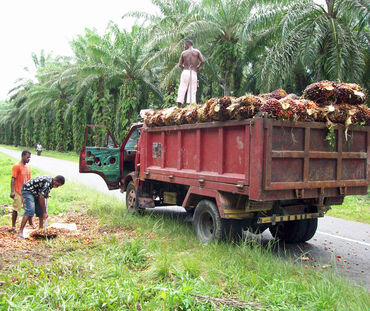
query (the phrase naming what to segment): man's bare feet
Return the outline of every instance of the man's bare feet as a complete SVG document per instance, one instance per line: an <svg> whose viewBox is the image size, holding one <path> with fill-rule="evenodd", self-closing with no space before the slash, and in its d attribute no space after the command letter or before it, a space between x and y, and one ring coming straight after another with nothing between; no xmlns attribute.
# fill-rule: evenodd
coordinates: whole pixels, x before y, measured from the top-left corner
<svg viewBox="0 0 370 311"><path fill-rule="evenodd" d="M34 230L37 228L34 224L30 224L31 228Z"/></svg>
<svg viewBox="0 0 370 311"><path fill-rule="evenodd" d="M25 239L25 236L24 238L23 234L20 233L16 235L18 238Z"/></svg>
<svg viewBox="0 0 370 311"><path fill-rule="evenodd" d="M15 227L11 227L13 228L9 229L9 232L13 233L16 232L16 228Z"/></svg>

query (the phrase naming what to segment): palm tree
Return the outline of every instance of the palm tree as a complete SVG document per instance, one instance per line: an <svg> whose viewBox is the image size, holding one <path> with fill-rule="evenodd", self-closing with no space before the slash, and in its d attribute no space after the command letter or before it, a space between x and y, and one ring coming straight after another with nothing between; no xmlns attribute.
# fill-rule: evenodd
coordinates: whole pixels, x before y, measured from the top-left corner
<svg viewBox="0 0 370 311"><path fill-rule="evenodd" d="M263 29L268 29L275 23L279 23L274 31L275 37L275 42L268 46L264 57L259 63L259 70L258 85L261 90L266 91L284 85L292 81L296 68L304 68L300 72L306 76L311 76L313 80L327 79L332 80L345 80L359 83L364 82L364 71L366 67L365 61L369 54L369 15L370 7L368 1L356 0L326 0L325 7L318 4L311 0L293 0L288 2L280 1L286 5L271 18L263 18L267 14L261 10L257 10L248 26L250 31L259 31Z"/></svg>

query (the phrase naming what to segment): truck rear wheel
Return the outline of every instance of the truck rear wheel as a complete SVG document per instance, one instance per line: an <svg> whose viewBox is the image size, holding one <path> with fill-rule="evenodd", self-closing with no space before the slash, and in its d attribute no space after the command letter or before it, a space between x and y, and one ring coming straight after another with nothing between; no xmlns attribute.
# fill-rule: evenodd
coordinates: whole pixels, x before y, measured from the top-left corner
<svg viewBox="0 0 370 311"><path fill-rule="evenodd" d="M311 239L315 234L317 229L318 223L318 219L316 218L312 219L305 220L307 223L307 229L305 234L303 237L302 241L305 242Z"/></svg>
<svg viewBox="0 0 370 311"><path fill-rule="evenodd" d="M207 243L216 240L220 240L222 236L223 224L216 205L215 203L209 200L201 200L196 207L193 218L193 223L194 231L196 235L203 243Z"/></svg>
<svg viewBox="0 0 370 311"><path fill-rule="evenodd" d="M269 230L274 237L284 241L288 243L294 243L303 242L307 241L313 237L316 231L317 227L317 219L306 219L308 220L293 221L287 222L283 222L273 226L270 226Z"/></svg>
<svg viewBox="0 0 370 311"><path fill-rule="evenodd" d="M196 236L204 243L210 242L214 240L235 240L237 241L241 239L243 235L243 223L237 220L221 219L218 209L215 203L209 200L203 200L198 203L194 212L193 221L193 225Z"/></svg>
<svg viewBox="0 0 370 311"><path fill-rule="evenodd" d="M133 214L136 213L140 213L141 211L142 210L138 208L137 199L137 190L133 182L131 180L128 185L126 189L126 207L128 212Z"/></svg>

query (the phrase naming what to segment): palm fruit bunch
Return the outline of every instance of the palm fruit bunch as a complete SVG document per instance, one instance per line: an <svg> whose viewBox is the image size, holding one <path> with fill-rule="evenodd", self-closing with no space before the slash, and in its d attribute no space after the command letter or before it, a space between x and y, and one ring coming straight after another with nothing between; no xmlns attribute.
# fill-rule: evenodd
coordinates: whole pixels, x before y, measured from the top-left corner
<svg viewBox="0 0 370 311"><path fill-rule="evenodd" d="M370 125L370 109L365 105L359 105L354 107L356 107L356 108L353 115L351 115L351 122L354 124L362 125L366 125L366 126Z"/></svg>
<svg viewBox="0 0 370 311"><path fill-rule="evenodd" d="M34 238L35 239L42 239L53 238L57 237L58 233L58 231L54 228L47 228L45 232L44 229L39 229L30 233L30 237Z"/></svg>
<svg viewBox="0 0 370 311"><path fill-rule="evenodd" d="M365 93L359 85L352 83L336 83L337 93L337 104L341 103L345 103L353 105L358 105L362 104L366 101L367 97L366 93Z"/></svg>
<svg viewBox="0 0 370 311"><path fill-rule="evenodd" d="M332 122L335 123L346 124L347 120L350 119L351 116L355 114L356 110L356 106L345 104L335 105L335 109L327 114L328 119Z"/></svg>
<svg viewBox="0 0 370 311"><path fill-rule="evenodd" d="M324 106L332 104L344 104L359 105L364 103L367 99L367 95L362 89L359 85L352 83L342 83L324 80L320 82L314 83L306 87L303 94L303 97L314 101L320 106Z"/></svg>
<svg viewBox="0 0 370 311"><path fill-rule="evenodd" d="M306 121L315 121L317 118L319 110L317 109L319 109L316 103L310 100L305 99L301 99L300 98L299 103L304 106L304 113L306 114L304 118L303 117L299 120Z"/></svg>
<svg viewBox="0 0 370 311"><path fill-rule="evenodd" d="M231 105L227 108L230 118L231 119L243 120L244 119L251 118L255 115L256 115L263 103L264 99L250 94L247 94L243 96L232 100L232 101Z"/></svg>
<svg viewBox="0 0 370 311"><path fill-rule="evenodd" d="M308 100L296 99L292 99L296 97L288 96L278 101L282 104L281 105L283 110L280 117L284 120L299 121L303 122L304 121L313 121L317 112L317 105L313 102Z"/></svg>
<svg viewBox="0 0 370 311"><path fill-rule="evenodd" d="M232 100L236 99L233 97L223 97L216 100L218 101L213 102L209 109L208 116L209 114L210 119L214 120L215 121L224 121L229 119L229 114L227 108L232 104Z"/></svg>
<svg viewBox="0 0 370 311"><path fill-rule="evenodd" d="M321 81L310 85L306 88L301 98L294 94L287 94L283 89L279 89L272 92L256 96L248 94L238 98L228 96L220 98L212 98L200 105L194 104L188 105L183 108L172 107L159 110L146 112L144 116L145 124L149 127L171 125L192 124L200 122L225 121L228 120L241 120L252 118L260 113L266 116L281 120L300 121L310 122L314 121L345 124L347 129L349 124L370 125L370 112L368 107L362 104L366 100L367 96L365 92L356 84L327 81Z"/></svg>
<svg viewBox="0 0 370 311"><path fill-rule="evenodd" d="M299 100L300 98L300 97L293 93L291 93L286 96L282 98L287 99Z"/></svg>
<svg viewBox="0 0 370 311"><path fill-rule="evenodd" d="M197 122L198 122L198 116L197 111L198 105L194 104L188 104L183 110L182 115L180 119L182 121L181 124L193 124Z"/></svg>
<svg viewBox="0 0 370 311"><path fill-rule="evenodd" d="M197 113L199 122L208 122L212 121L212 119L209 114L210 109L212 105L218 101L218 99L216 98L212 98L208 100L204 103L205 104L199 106Z"/></svg>
<svg viewBox="0 0 370 311"><path fill-rule="evenodd" d="M275 118L277 119L281 119L283 115L284 114L283 109L281 102L277 99L273 98L269 99L268 99L265 104L261 106L260 111L267 115L269 117Z"/></svg>
<svg viewBox="0 0 370 311"><path fill-rule="evenodd" d="M162 118L161 110L154 110L156 111L148 112L147 112L145 116L145 120L146 124L150 127L157 126L164 126L164 122Z"/></svg>
<svg viewBox="0 0 370 311"><path fill-rule="evenodd" d="M325 80L315 83L311 84L304 89L303 96L304 98L309 99L315 102L320 106L324 106L329 104L335 102L337 91L336 87L335 82Z"/></svg>
<svg viewBox="0 0 370 311"><path fill-rule="evenodd" d="M145 124L149 127L153 127L155 126L153 122L153 117L155 112L151 110L152 111L148 111L144 114L144 118Z"/></svg>
<svg viewBox="0 0 370 311"><path fill-rule="evenodd" d="M162 115L162 119L165 125L174 125L177 117L181 110L180 108L176 107L171 107L163 110Z"/></svg>
<svg viewBox="0 0 370 311"><path fill-rule="evenodd" d="M270 99L278 99L278 100L283 98L287 96L288 95L286 91L282 89L278 89L276 90L275 90L270 93L259 94L258 97L260 97L267 100Z"/></svg>

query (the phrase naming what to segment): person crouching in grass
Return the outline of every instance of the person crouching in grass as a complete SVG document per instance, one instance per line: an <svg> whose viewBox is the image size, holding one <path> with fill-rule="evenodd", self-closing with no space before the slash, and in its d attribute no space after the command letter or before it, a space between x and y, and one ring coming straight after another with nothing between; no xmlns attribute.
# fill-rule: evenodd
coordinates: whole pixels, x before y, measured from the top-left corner
<svg viewBox="0 0 370 311"><path fill-rule="evenodd" d="M31 179L23 185L21 190L24 202L25 213L22 219L21 225L18 237L24 238L23 231L26 224L30 217L34 217L35 212L37 217L39 217L39 229L43 228L43 223L48 217L45 199L49 197L49 193L52 188L57 188L65 183L65 179L62 175L58 175L53 178L49 176L42 176Z"/></svg>
<svg viewBox="0 0 370 311"><path fill-rule="evenodd" d="M18 213L20 213L23 206L23 199L21 193L21 189L24 183L31 179L30 167L26 165L29 163L31 156L31 152L25 149L21 154L21 161L13 166L12 168L11 189L10 196L13 200L12 209L12 228L10 229L11 233L16 231L16 224ZM32 217L29 218L29 223L34 230L35 228L32 221Z"/></svg>

